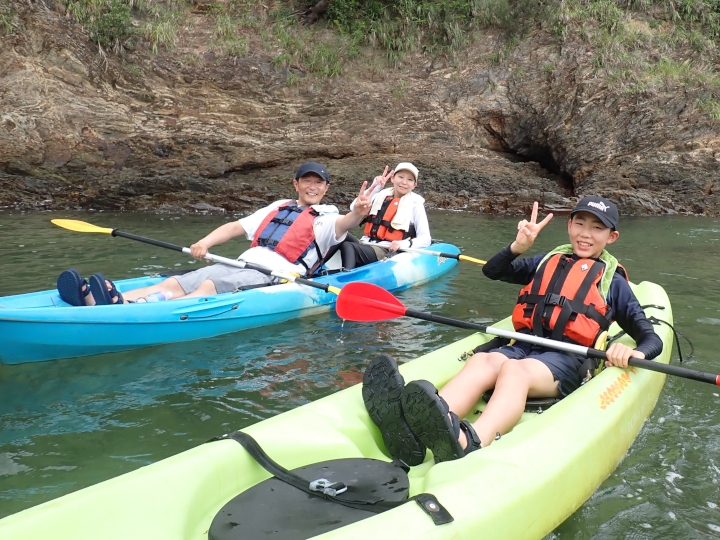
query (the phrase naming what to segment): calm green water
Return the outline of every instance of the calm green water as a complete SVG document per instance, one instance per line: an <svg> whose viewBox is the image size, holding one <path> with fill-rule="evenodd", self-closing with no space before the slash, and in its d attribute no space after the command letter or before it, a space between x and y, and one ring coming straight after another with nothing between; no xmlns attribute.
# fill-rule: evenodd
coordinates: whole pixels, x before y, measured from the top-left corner
<svg viewBox="0 0 720 540"><path fill-rule="evenodd" d="M194 447L212 436L249 425L360 382L365 363L377 351L388 351L404 362L464 336L467 332L404 318L377 324L344 323L332 314L205 340L85 358L0 367L0 518ZM712 386L669 377L656 407L624 461L588 502L547 538L652 539L720 538L720 393ZM72 218L186 245L231 218L218 216L90 213L23 213L4 211L0 213L0 296L53 288L59 272L74 265L84 276L97 272L119 279L160 270L199 266L186 256L110 236L69 232L50 225L50 218ZM612 248L634 281L648 280L661 284L671 296L677 327L695 343L696 356L685 365L720 374L717 335L720 331L720 220L705 217L623 218L620 241ZM486 280L477 266L465 263L438 281L400 293L401 300L411 308L484 323L504 318L511 310L518 287ZM517 219L459 213L431 212L433 237L457 244L466 254L486 259L512 240ZM564 218L553 220L536 243L536 253L567 241ZM248 245L244 239L213 251L233 257Z"/></svg>

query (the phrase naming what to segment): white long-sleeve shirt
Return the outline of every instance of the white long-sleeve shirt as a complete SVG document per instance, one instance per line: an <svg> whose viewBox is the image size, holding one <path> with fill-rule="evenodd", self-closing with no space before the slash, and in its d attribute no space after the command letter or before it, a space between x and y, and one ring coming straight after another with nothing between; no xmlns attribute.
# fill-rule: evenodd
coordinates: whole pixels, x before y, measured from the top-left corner
<svg viewBox="0 0 720 540"><path fill-rule="evenodd" d="M411 221L415 228L416 234L415 238L402 240L400 242L400 248L415 248L422 249L430 246L432 242L429 225L424 205L424 198L423 203L414 205ZM361 239L362 243L378 245L386 248L390 246L391 242L386 240L380 241L374 241L365 235ZM380 185L376 185L373 189L370 195L373 202L378 193L384 188ZM351 212L357 200L357 199L355 199L350 206Z"/></svg>

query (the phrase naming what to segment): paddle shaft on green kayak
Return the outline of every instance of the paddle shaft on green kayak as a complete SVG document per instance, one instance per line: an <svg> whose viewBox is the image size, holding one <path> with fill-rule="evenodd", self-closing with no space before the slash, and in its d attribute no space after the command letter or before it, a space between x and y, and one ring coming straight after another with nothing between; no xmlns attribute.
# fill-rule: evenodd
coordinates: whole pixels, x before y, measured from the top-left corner
<svg viewBox="0 0 720 540"><path fill-rule="evenodd" d="M584 356L603 360L607 360L606 352L599 350L522 333L514 332L493 327L457 320L428 313L405 309L403 315L442 324L480 331L497 336L522 341ZM677 366L662 364L649 360L631 357L628 363L632 366L657 372L686 378L715 385L720 385L720 375L690 369Z"/></svg>

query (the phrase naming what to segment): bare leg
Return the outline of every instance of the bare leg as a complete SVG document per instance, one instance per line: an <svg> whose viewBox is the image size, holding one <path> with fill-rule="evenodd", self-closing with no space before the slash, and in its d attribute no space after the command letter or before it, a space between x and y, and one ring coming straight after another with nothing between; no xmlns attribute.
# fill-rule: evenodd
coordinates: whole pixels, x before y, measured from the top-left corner
<svg viewBox="0 0 720 540"><path fill-rule="evenodd" d="M481 441L482 447L486 447L492 443L497 432L504 434L510 431L519 421L523 412L527 397L554 397L559 395L558 382L553 380L553 376L549 369L540 361L530 358L515 360L503 363L496 381L493 395L483 413L473 425ZM459 440L464 448L468 443L462 434Z"/></svg>
<svg viewBox="0 0 720 540"><path fill-rule="evenodd" d="M135 301L139 298L146 297L150 294L158 292L168 292L172 293L172 299L177 299L187 296L184 290L176 279L171 277L157 284L150 286L132 290L122 293L125 300L128 301Z"/></svg>
<svg viewBox="0 0 720 540"><path fill-rule="evenodd" d="M443 387L439 394L448 404L450 409L461 418L465 417L477 403L482 395L488 390L495 387L501 368L508 358L498 351L491 353L478 353L472 356L460 372Z"/></svg>
<svg viewBox="0 0 720 540"><path fill-rule="evenodd" d="M204 280L196 290L191 293L187 294L184 298L188 298L209 296L216 295L217 291L214 282L210 280Z"/></svg>
<svg viewBox="0 0 720 540"><path fill-rule="evenodd" d="M84 297L84 299L86 306L92 306L96 305L96 302L93 296L92 292L88 292L87 296ZM85 283L82 287L83 294L88 288L90 286L86 284Z"/></svg>

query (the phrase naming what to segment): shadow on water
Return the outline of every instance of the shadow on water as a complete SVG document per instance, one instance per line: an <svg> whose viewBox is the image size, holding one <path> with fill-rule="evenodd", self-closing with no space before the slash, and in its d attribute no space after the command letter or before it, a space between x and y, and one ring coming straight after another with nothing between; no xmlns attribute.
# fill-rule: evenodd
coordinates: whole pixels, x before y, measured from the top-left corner
<svg viewBox="0 0 720 540"><path fill-rule="evenodd" d="M366 361L382 350L404 362L463 337L469 332L405 318L377 323L352 323L327 314L298 319L292 322L209 339L119 353L0 368L0 517L154 462L204 442L207 438L255 423L360 382ZM623 462L585 504L547 538L650 539L720 537L720 392L711 386L669 377L656 407ZM186 245L232 218L223 216L85 213L0 213L0 295L51 288L59 272L73 265L85 276L99 271L115 279L168 269L196 268L199 263L179 254L104 235L72 233L49 225L50 218L72 218ZM621 238L611 251L624 263L633 281L647 280L661 284L671 297L677 327L693 341L697 350L687 367L720 373L717 337L720 326L720 220L677 216L660 218L625 218L621 221ZM477 265L463 263L442 279L399 293L400 300L410 308L482 323L498 320L510 313L519 287L486 280ZM451 212L430 212L433 237L457 244L466 254L486 259L513 239L517 219ZM560 217L547 226L532 251L537 254L567 241L565 219ZM234 257L250 244L245 240L218 247L217 254Z"/></svg>

